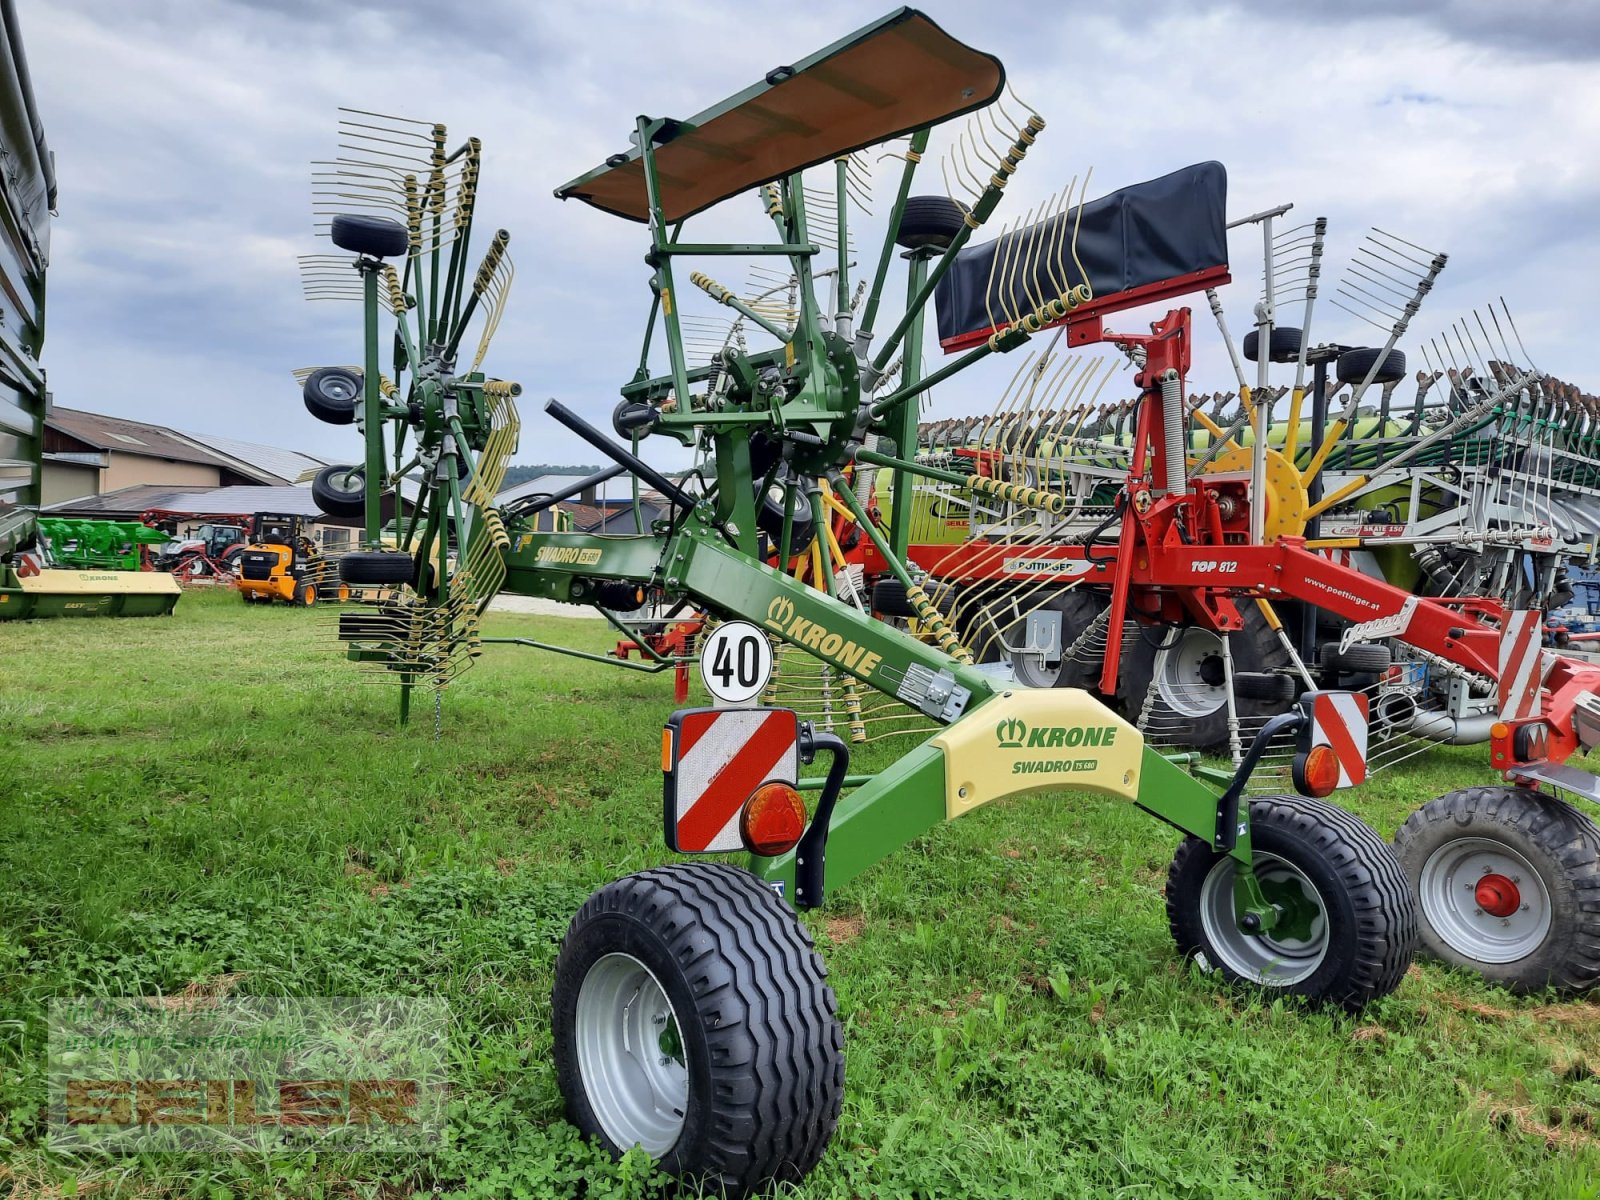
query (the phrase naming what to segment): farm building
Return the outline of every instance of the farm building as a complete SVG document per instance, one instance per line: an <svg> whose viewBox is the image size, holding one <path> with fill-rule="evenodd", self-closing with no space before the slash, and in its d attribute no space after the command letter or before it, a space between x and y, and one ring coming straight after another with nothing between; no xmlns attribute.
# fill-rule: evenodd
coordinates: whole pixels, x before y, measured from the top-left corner
<svg viewBox="0 0 1600 1200"><path fill-rule="evenodd" d="M304 473L327 464L298 452L212 435L185 432L134 420L57 406L51 408L44 422L43 503L47 507L138 486L161 486L197 489L237 486L292 484Z"/></svg>

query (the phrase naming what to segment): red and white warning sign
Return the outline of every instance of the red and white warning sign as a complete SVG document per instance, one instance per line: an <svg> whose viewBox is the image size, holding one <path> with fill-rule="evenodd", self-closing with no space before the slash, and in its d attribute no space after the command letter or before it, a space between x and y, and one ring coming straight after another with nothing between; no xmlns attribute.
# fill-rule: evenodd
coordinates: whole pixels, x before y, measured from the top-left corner
<svg viewBox="0 0 1600 1200"><path fill-rule="evenodd" d="M1540 609L1510 611L1507 615L1500 642L1499 659L1498 700L1501 721L1517 720L1539 715L1541 710L1541 693L1547 666L1542 646L1544 615Z"/></svg>
<svg viewBox="0 0 1600 1200"><path fill-rule="evenodd" d="M798 721L792 709L699 709L676 712L664 733L671 743L664 747L666 838L670 849L684 853L714 853L740 850L739 815L746 801L765 782L797 783L799 775Z"/></svg>
<svg viewBox="0 0 1600 1200"><path fill-rule="evenodd" d="M1312 725L1310 746L1326 745L1333 750L1340 767L1339 788L1356 786L1364 782L1367 772L1369 702L1366 693L1342 691L1325 691L1310 694Z"/></svg>

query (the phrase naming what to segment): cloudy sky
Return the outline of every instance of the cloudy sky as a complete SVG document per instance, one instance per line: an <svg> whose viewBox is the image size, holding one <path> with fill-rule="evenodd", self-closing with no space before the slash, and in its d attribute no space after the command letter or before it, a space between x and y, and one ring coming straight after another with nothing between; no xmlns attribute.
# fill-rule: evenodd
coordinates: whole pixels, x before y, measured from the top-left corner
<svg viewBox="0 0 1600 1200"><path fill-rule="evenodd" d="M877 7L821 0L805 5L729 0L609 3L262 0L17 0L36 91L60 180L45 355L56 403L297 448L337 461L357 457L354 432L318 424L301 407L292 368L359 359L359 309L301 300L295 255L330 248L311 232L309 164L333 151L336 107L345 105L444 122L486 145L478 222L511 230L516 285L487 366L526 385L521 461L591 461L595 455L537 413L537 400L552 395L601 420L633 368L648 300L642 227L552 197L552 189L624 147L635 114L687 116L878 16ZM1413 328L1424 335L1503 295L1538 366L1593 390L1600 382L1585 354L1600 265L1600 6L1589 0L1352 0L1317 6L1273 2L1108 4L931 1L924 10L954 35L1003 59L1015 90L1050 121L996 219L1022 213L1092 166L1094 195L1209 158L1228 166L1232 216L1292 201L1295 219L1330 218L1329 270L1336 274L1370 224L1450 255L1450 264ZM1244 231L1231 244L1235 283L1223 292L1233 327L1243 329L1260 280L1260 237ZM1012 370L999 362L939 391L935 416L979 409L1001 392ZM1208 318L1192 387L1208 391L1231 383ZM752 228L749 201L699 218L698 241ZM1323 307L1316 340L1364 340L1358 324ZM919 190L940 190L933 170ZM1131 329L1149 313L1118 318ZM869 222L861 246L878 244Z"/></svg>

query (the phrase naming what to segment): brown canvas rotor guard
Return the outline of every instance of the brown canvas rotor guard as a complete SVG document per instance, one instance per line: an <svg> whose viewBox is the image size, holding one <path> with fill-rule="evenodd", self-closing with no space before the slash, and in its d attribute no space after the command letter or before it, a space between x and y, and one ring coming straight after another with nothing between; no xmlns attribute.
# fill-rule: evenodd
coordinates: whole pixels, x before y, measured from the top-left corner
<svg viewBox="0 0 1600 1200"><path fill-rule="evenodd" d="M997 98L1006 80L999 59L958 42L917 9L901 8L813 55L769 72L766 79L685 121L668 123L657 135L654 157L660 181L663 218L672 224L756 186L883 141L981 108ZM577 198L601 209L642 223L649 218L641 150L637 147L555 190L558 199Z"/></svg>

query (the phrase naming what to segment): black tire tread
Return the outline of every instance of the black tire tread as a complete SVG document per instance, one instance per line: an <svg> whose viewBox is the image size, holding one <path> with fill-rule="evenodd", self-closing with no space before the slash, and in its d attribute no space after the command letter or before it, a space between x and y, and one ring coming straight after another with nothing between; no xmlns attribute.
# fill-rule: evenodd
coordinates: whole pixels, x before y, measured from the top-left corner
<svg viewBox="0 0 1600 1200"><path fill-rule="evenodd" d="M1342 650L1338 641L1324 642L1319 651L1319 661L1324 669L1337 672L1357 674L1383 671L1391 665L1393 658L1390 648L1381 643L1357 642Z"/></svg>
<svg viewBox="0 0 1600 1200"><path fill-rule="evenodd" d="M945 195L909 196L905 203L900 224L896 232L896 243L904 248L916 250L925 247L945 248L958 235L964 224L966 206Z"/></svg>
<svg viewBox="0 0 1600 1200"><path fill-rule="evenodd" d="M1473 964L1432 933L1418 900L1422 947L1429 956L1454 965L1465 966L1519 993L1551 988L1570 994L1587 992L1600 983L1600 829L1588 815L1562 800L1522 787L1495 785L1459 789L1436 798L1411 814L1397 832L1394 847L1412 889L1423 865L1435 848L1428 834L1440 827L1463 835L1488 836L1498 828L1515 831L1558 863L1573 886L1576 903L1570 928L1563 932L1553 924L1546 946L1527 959L1507 964Z"/></svg>
<svg viewBox="0 0 1600 1200"><path fill-rule="evenodd" d="M365 516L365 492L352 492L347 489L335 487L332 481L335 475L346 475L362 470L358 467L343 465L331 465L319 471L312 480L311 488L313 501L321 511L331 516L351 518Z"/></svg>
<svg viewBox="0 0 1600 1200"><path fill-rule="evenodd" d="M1381 348L1359 348L1349 350L1339 356L1335 363L1335 375L1339 383L1358 385L1364 380L1375 362L1380 361ZM1406 373L1406 359L1403 351L1391 350L1381 361L1381 365L1373 378L1373 382L1380 385L1404 381Z"/></svg>
<svg viewBox="0 0 1600 1200"><path fill-rule="evenodd" d="M909 601L905 585L899 580L892 577L884 577L874 583L871 594L871 607L874 612L887 616L906 618L916 617L916 613Z"/></svg>
<svg viewBox="0 0 1600 1200"><path fill-rule="evenodd" d="M1269 362L1281 363L1298 361L1303 331L1297 327L1273 326L1269 343ZM1241 352L1245 359L1252 362L1258 362L1259 340L1259 330L1252 329L1243 336Z"/></svg>
<svg viewBox="0 0 1600 1200"><path fill-rule="evenodd" d="M1236 672L1233 676L1234 691L1237 698L1280 703L1288 703L1294 699L1296 689L1294 680L1291 676L1278 672Z"/></svg>
<svg viewBox="0 0 1600 1200"><path fill-rule="evenodd" d="M380 551L351 551L340 556L338 567L340 580L345 583L390 586L413 582L416 575L416 565L410 554L403 551Z"/></svg>
<svg viewBox="0 0 1600 1200"><path fill-rule="evenodd" d="M1274 826L1291 829L1320 847L1337 871L1353 902L1361 948L1348 974L1332 983L1325 993L1306 996L1313 1001L1334 1004L1354 1013L1370 1001L1394 991L1403 979L1417 943L1418 921L1409 883L1395 855L1377 832L1357 817L1326 801L1305 797L1280 796L1255 799L1250 804L1251 830ZM1190 916L1174 893L1191 860L1201 855L1208 864L1217 857L1209 845L1191 836L1180 845L1169 869L1166 904L1169 928L1182 953L1190 957L1206 949L1186 930ZM1224 975L1234 978L1224 964L1218 964Z"/></svg>
<svg viewBox="0 0 1600 1200"><path fill-rule="evenodd" d="M302 390L303 402L308 412L319 420L329 424L346 425L353 423L362 402L360 390L363 383L363 373L340 367L324 367L313 371L305 380ZM329 399L321 393L321 384L324 379L335 374L348 377L356 383L357 395L346 401Z"/></svg>
<svg viewBox="0 0 1600 1200"><path fill-rule="evenodd" d="M723 1101L713 1118L704 1161L678 1163L683 1173L711 1177L730 1195L745 1195L771 1180L798 1182L818 1163L837 1126L843 1098L844 1056L837 1001L808 931L767 886L748 872L722 863L680 863L640 872L598 889L575 914L556 967L558 981L564 976L573 931L604 914L620 913L633 917L661 937L688 978L711 1054L714 1091Z"/></svg>

